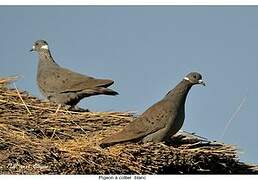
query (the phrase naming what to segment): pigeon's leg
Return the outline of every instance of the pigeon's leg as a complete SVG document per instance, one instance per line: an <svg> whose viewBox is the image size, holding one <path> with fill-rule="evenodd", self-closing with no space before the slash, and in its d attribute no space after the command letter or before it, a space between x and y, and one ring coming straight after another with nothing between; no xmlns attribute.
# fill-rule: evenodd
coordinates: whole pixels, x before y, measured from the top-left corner
<svg viewBox="0 0 258 180"><path fill-rule="evenodd" d="M55 112L56 115L57 113L61 107L61 104L59 104L56 111Z"/></svg>
<svg viewBox="0 0 258 180"><path fill-rule="evenodd" d="M84 109L77 106L71 106L71 108L70 106L68 110L70 111L81 112L90 112L90 110L88 109Z"/></svg>

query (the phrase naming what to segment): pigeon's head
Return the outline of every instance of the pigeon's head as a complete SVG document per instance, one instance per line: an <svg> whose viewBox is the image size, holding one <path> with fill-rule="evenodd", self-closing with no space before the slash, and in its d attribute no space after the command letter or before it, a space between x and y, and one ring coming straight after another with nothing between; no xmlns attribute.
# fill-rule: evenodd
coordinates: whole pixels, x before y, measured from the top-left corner
<svg viewBox="0 0 258 180"><path fill-rule="evenodd" d="M35 51L39 52L48 50L49 49L48 46L47 42L44 40L37 40L33 45L31 50L29 51Z"/></svg>
<svg viewBox="0 0 258 180"><path fill-rule="evenodd" d="M194 72L192 72L190 73L183 79L189 82L193 85L197 84L201 84L205 86L205 84L203 80L202 79L202 75L200 73Z"/></svg>

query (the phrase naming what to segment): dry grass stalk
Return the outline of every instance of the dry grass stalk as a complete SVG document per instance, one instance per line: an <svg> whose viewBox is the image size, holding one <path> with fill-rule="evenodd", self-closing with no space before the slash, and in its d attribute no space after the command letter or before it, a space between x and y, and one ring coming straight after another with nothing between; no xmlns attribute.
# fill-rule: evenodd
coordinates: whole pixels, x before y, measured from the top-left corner
<svg viewBox="0 0 258 180"><path fill-rule="evenodd" d="M17 88L14 82L13 84L14 86L18 95L26 109L31 116L31 113L29 109L21 96L18 89Z"/></svg>
<svg viewBox="0 0 258 180"><path fill-rule="evenodd" d="M3 77L1 78L0 76L0 84L7 84L11 82L15 81L20 77L18 76L14 76L10 77Z"/></svg>

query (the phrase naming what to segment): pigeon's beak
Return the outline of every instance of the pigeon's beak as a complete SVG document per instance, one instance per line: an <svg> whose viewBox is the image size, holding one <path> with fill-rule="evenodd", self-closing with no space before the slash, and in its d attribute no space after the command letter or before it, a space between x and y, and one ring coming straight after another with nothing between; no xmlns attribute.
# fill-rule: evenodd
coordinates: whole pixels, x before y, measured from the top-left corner
<svg viewBox="0 0 258 180"><path fill-rule="evenodd" d="M204 85L202 86L206 86L205 82L201 79L198 81L198 83Z"/></svg>
<svg viewBox="0 0 258 180"><path fill-rule="evenodd" d="M35 46L33 44L32 50L31 48L30 52L35 51Z"/></svg>

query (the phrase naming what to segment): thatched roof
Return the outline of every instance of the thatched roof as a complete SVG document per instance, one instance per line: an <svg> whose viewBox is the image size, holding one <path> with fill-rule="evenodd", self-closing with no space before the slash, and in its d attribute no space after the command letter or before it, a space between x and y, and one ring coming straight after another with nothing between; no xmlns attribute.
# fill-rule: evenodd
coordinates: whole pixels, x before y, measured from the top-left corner
<svg viewBox="0 0 258 180"><path fill-rule="evenodd" d="M200 139L195 136L187 135L183 133L179 134L173 138L171 144L155 143L144 144L136 143L119 144L103 149L99 145L101 139L119 130L125 125L134 119L134 115L129 113L113 112L98 112L72 113L62 109L56 114L54 114L57 107L54 103L42 101L30 95L26 92L9 88L4 85L10 81L5 79L0 79L0 173L3 174L163 174L186 173L258 173L258 166L241 163L238 159L236 147L222 143L212 142Z"/></svg>

